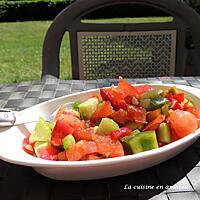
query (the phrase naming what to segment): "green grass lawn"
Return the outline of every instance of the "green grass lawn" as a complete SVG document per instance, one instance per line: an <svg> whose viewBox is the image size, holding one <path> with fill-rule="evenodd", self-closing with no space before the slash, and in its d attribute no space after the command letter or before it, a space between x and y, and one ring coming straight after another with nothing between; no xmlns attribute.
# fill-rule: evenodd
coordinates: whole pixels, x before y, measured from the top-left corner
<svg viewBox="0 0 200 200"><path fill-rule="evenodd" d="M0 23L0 83L19 82L29 80L33 80L40 79L41 75L41 71L42 47L45 34L51 22L37 22L29 22L7 23ZM66 66L61 68L61 79L67 79L71 78L71 66L70 57L69 42L68 35L66 35L63 41L63 44L61 50L61 66Z"/></svg>
<svg viewBox="0 0 200 200"><path fill-rule="evenodd" d="M0 83L21 82L21 81L34 80L40 79L41 75L41 63L42 47L45 34L51 22L43 21L38 21L36 22L27 22L5 23L0 23ZM69 40L68 35L65 35L61 49L61 79L71 79L71 68ZM143 23L148 22L171 21L173 19L169 17L158 17L154 18L128 18L122 19L100 20L95 20L95 22L100 23L107 23L111 22L117 23L126 22L130 23L143 22ZM83 22L94 22L94 20L86 20Z"/></svg>
<svg viewBox="0 0 200 200"><path fill-rule="evenodd" d="M161 22L169 22L173 20L173 17L141 17L139 18L120 18L104 19L100 19L92 20L86 19L81 21L84 22L95 23L93 22L97 23L125 23L123 22L130 23L147 23L154 22L152 23Z"/></svg>

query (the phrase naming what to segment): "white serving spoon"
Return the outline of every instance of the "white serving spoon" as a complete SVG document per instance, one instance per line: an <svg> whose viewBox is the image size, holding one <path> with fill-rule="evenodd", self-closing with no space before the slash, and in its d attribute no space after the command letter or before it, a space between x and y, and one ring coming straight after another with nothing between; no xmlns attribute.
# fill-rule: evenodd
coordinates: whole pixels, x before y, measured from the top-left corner
<svg viewBox="0 0 200 200"><path fill-rule="evenodd" d="M16 111L12 111L8 109L2 109L1 107L0 112L0 127L5 127L16 126L24 124L38 122L36 121L32 121L34 120L28 121L29 120L25 121L20 119L21 118L16 116L18 116L18 112Z"/></svg>

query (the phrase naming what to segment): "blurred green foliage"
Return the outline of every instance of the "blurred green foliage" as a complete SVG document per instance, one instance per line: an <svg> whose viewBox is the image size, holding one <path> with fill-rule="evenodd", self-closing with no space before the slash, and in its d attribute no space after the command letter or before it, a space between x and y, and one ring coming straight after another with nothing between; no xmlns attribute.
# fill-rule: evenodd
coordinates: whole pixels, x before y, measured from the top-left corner
<svg viewBox="0 0 200 200"><path fill-rule="evenodd" d="M12 0L0 0L0 22L24 21L47 20L51 20L62 10L76 0L20 0L16 1ZM141 5L129 5L117 5L110 7L102 8L95 11L86 16L86 18L92 19L120 17L137 17L160 16L168 16L169 14L155 8ZM200 0L182 0L184 1L193 8L200 14Z"/></svg>

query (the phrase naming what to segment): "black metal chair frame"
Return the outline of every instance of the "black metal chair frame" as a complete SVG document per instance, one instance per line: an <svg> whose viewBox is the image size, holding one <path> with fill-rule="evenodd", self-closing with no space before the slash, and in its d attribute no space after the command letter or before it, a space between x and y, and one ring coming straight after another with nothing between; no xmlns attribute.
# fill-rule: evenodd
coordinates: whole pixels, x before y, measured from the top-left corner
<svg viewBox="0 0 200 200"><path fill-rule="evenodd" d="M93 1L85 0L78 0L66 8L55 18L46 35L43 46L42 65L42 76L51 75L59 78L60 68L60 47L64 35L68 30L70 37L71 54L72 64L72 71L73 79L83 79L79 65L78 44L78 32L88 32L86 31L95 32L95 31L102 32L125 32L146 31L169 30L177 30L176 52L175 75L184 75L185 71L185 60L187 52L185 45L186 32L189 30L191 34L195 47L193 75L200 75L200 16L184 2L179 0L91 0ZM123 4L126 3L131 3L144 5L156 8L170 14L175 19L172 21L163 23L125 24L104 24L82 23L81 20L84 16L93 11L103 7L118 4Z"/></svg>

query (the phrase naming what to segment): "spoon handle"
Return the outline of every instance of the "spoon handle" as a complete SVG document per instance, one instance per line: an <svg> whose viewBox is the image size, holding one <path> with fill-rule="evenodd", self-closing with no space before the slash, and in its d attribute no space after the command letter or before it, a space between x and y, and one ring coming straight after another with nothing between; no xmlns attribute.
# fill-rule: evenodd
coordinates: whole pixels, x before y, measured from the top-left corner
<svg viewBox="0 0 200 200"><path fill-rule="evenodd" d="M5 126L12 126L14 125L16 121L16 117L13 111L6 109L2 109L1 107L0 112L0 127Z"/></svg>
<svg viewBox="0 0 200 200"><path fill-rule="evenodd" d="M28 121L29 120L24 121L24 120L22 121L16 120L16 116L14 112L10 110L6 109L0 109L0 127L7 127L16 126L24 124L38 122L38 120L30 120Z"/></svg>

